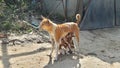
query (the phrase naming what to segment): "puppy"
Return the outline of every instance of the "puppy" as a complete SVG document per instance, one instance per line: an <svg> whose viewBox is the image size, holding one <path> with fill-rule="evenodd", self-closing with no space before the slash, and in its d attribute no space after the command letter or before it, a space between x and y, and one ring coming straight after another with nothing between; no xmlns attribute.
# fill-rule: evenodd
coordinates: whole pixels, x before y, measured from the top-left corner
<svg viewBox="0 0 120 68"><path fill-rule="evenodd" d="M72 38L73 37L74 37L73 33L69 32L71 33L68 33L65 37L61 39L61 43L59 47L60 54L64 54L62 55L66 54L69 54L73 52L74 52L74 44Z"/></svg>
<svg viewBox="0 0 120 68"><path fill-rule="evenodd" d="M72 32L76 38L77 44L75 45L75 49L78 53L79 51L79 29L78 25L81 19L81 18L80 14L77 14L76 16L77 22L76 23L72 22L68 22L63 24L56 24L49 19L42 16L42 21L40 23L40 29L42 29L46 31L50 34L51 39L55 44L56 45L52 44L52 49L50 55L54 52L52 51L55 50L54 60L57 60L58 58L58 54L59 46L61 42L61 39L65 37L68 33Z"/></svg>

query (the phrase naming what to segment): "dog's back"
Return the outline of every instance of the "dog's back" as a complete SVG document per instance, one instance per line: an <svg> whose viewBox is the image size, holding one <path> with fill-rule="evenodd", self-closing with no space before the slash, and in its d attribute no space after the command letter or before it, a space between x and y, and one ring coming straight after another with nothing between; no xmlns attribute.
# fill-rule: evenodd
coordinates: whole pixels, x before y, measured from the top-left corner
<svg viewBox="0 0 120 68"><path fill-rule="evenodd" d="M75 23L66 23L58 25L57 26L55 31L56 35L55 33L56 37L60 38L61 37L62 38L68 34L69 33L71 32L75 33L73 32L78 32L79 30L79 28L77 24Z"/></svg>

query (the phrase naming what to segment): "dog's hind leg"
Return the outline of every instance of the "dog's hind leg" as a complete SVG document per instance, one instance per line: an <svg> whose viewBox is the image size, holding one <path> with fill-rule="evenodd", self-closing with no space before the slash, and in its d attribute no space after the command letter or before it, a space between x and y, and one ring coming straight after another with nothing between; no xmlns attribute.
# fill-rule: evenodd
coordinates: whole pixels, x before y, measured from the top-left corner
<svg viewBox="0 0 120 68"><path fill-rule="evenodd" d="M80 51L79 46L79 31L76 31L75 33L75 37L73 37L77 40L73 42L77 42L75 44L75 48L79 54Z"/></svg>

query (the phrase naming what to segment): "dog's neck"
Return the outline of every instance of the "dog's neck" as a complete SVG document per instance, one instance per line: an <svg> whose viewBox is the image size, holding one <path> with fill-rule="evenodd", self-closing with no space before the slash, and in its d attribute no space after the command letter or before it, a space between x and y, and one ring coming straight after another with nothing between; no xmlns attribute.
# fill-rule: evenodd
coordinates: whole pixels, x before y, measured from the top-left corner
<svg viewBox="0 0 120 68"><path fill-rule="evenodd" d="M58 25L56 24L50 20L48 21L55 27Z"/></svg>
<svg viewBox="0 0 120 68"><path fill-rule="evenodd" d="M54 36L57 25L58 24L53 23L50 19L49 22L51 25L49 30L47 31L51 34L50 35Z"/></svg>

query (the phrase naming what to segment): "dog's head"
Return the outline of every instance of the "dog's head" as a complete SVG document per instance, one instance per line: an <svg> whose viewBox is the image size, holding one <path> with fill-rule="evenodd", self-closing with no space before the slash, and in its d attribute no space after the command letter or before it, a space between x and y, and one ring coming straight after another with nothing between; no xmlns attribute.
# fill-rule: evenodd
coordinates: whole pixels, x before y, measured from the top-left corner
<svg viewBox="0 0 120 68"><path fill-rule="evenodd" d="M40 29L44 30L48 30L51 25L50 20L49 19L42 16L41 15L42 21L40 23L39 29L42 30Z"/></svg>

